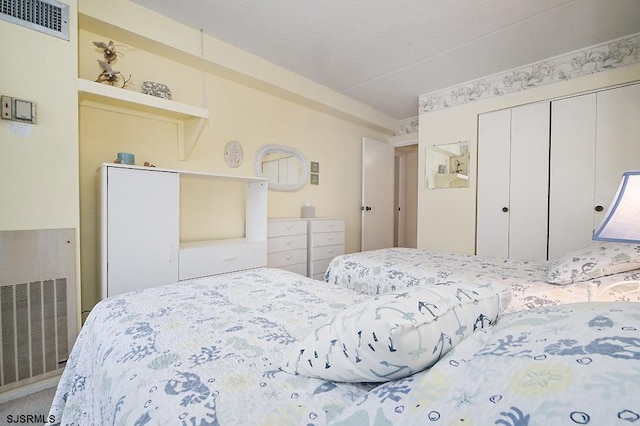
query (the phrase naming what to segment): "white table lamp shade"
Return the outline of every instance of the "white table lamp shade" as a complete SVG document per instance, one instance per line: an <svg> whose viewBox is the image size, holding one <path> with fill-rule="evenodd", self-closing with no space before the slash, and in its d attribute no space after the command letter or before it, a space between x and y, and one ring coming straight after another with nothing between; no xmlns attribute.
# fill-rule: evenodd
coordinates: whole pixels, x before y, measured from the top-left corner
<svg viewBox="0 0 640 426"><path fill-rule="evenodd" d="M596 230L593 237L594 240L640 243L640 171L636 172L629 172L623 173L622 180L615 197L603 220Z"/></svg>

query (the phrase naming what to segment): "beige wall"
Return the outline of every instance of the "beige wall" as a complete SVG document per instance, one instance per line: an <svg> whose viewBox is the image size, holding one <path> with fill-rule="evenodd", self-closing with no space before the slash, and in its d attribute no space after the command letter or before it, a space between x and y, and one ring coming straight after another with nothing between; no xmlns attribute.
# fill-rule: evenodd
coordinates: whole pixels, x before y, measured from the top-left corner
<svg viewBox="0 0 640 426"><path fill-rule="evenodd" d="M37 102L37 125L27 125L30 136L19 136L8 133L9 121L0 120L0 230L12 230L70 228L74 229L79 239L78 152L76 77L77 61L77 4L75 0L65 0L70 7L70 41L64 40L0 20L0 51L2 55L0 62L0 94L29 100Z"/></svg>
<svg viewBox="0 0 640 426"><path fill-rule="evenodd" d="M543 86L506 95L478 101L451 108L420 115L419 156L420 154L419 174L418 212L418 247L464 253L474 253L475 249L476 183L477 141L477 118L478 114L549 99L553 99L606 87L622 84L640 79L640 65L636 64L567 81ZM428 190L424 188L424 153L427 146L454 142L462 140L471 140L471 156L469 188L450 190Z"/></svg>
<svg viewBox="0 0 640 426"><path fill-rule="evenodd" d="M37 125L28 125L30 136L9 135L8 128L10 121L0 120L0 229L8 230L67 227L76 229L78 222L78 170L76 72L76 36L75 1L65 2L71 6L70 42L4 21L0 21L0 50L2 54L0 65L0 94L29 100L37 102Z"/></svg>
<svg viewBox="0 0 640 426"><path fill-rule="evenodd" d="M107 108L99 103L83 103L80 107L80 201L83 293L82 301L83 309L88 310L98 301L97 252L96 172L102 162L112 162L118 152L134 152L138 166L147 161L159 167L192 170L245 176L253 174L253 161L256 151L264 144L280 144L295 147L310 161L320 162L320 185L307 185L298 192L269 192L269 217L300 217L300 208L307 199L316 207L316 216L340 217L346 219L346 252L352 252L360 250L361 144L363 136L386 141L387 135L373 126L360 124L357 119L343 119L340 114L330 114L306 102L280 95L279 91L262 90L254 84L245 84L241 79L220 77L217 68L209 66L205 81L206 104L210 117L187 161L178 160L176 139L177 125L173 121L124 109ZM202 89L200 69L187 61L173 60L129 42L140 38L114 39L107 26L81 25L79 36L79 77L93 81L100 72L97 62L101 55L92 42L114 40L122 54L112 68L132 77L132 85L126 89L138 91L143 80L159 81L170 86L175 101L202 107ZM242 201L235 191L229 191L194 182L183 188L184 201L182 211L181 235L186 240L243 235L243 212L220 205L221 200L231 206ZM230 139L242 143L245 159L239 168L231 168L226 165L223 155L224 146ZM143 32L150 22L140 22L135 31ZM202 192L215 190L215 197L206 197ZM265 74L272 72L271 65L264 65ZM187 38L182 32L176 32L176 39Z"/></svg>

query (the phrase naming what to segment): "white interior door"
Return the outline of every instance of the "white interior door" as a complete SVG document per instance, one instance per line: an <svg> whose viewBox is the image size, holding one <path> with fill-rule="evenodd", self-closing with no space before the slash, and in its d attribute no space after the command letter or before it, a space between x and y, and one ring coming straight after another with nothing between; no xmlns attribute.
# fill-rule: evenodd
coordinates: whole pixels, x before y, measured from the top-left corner
<svg viewBox="0 0 640 426"><path fill-rule="evenodd" d="M394 247L404 247L405 243L405 237L404 194L404 188L405 184L404 179L404 164L405 159L403 154L398 153L396 149L394 163Z"/></svg>
<svg viewBox="0 0 640 426"><path fill-rule="evenodd" d="M362 224L361 251L392 247L394 232L394 217L393 213L394 205L394 147L387 143L368 138L363 138L362 185Z"/></svg>

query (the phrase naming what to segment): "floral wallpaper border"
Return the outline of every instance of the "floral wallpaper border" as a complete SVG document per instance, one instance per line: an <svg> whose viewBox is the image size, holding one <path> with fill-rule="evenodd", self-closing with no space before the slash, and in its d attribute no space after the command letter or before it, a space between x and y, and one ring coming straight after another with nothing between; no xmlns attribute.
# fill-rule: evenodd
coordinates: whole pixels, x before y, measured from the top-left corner
<svg viewBox="0 0 640 426"><path fill-rule="evenodd" d="M515 92L543 85L567 80L640 62L640 33L580 50L522 67L503 72L435 92L424 94L419 97L419 115L483 99Z"/></svg>
<svg viewBox="0 0 640 426"><path fill-rule="evenodd" d="M419 123L419 117L417 116L401 120L399 130L396 134L396 136L399 135L418 133Z"/></svg>

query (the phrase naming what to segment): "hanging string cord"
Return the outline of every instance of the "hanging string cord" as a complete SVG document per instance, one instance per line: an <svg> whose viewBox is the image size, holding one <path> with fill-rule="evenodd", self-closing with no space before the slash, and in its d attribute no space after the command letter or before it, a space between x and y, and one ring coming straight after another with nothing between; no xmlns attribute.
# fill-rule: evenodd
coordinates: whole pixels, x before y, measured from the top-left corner
<svg viewBox="0 0 640 426"><path fill-rule="evenodd" d="M205 61L204 52L204 34L203 29L200 29L200 58L201 74L202 104L203 108L207 108L206 85Z"/></svg>

